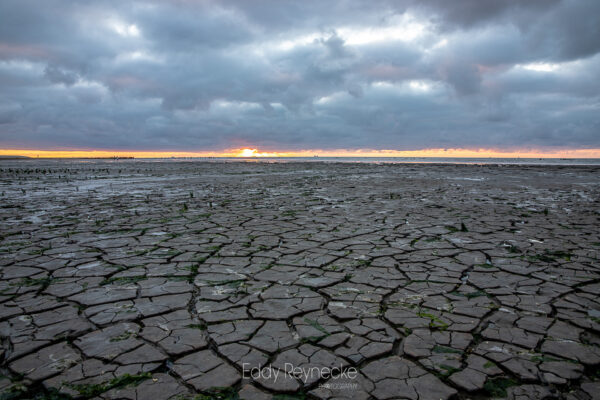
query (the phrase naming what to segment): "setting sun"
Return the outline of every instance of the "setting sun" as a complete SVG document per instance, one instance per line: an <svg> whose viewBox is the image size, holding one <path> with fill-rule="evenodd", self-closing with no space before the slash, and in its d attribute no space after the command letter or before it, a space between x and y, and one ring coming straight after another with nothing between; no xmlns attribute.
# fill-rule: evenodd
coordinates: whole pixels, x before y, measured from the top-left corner
<svg viewBox="0 0 600 400"><path fill-rule="evenodd" d="M268 153L270 152L260 152L256 149L243 148L236 155L236 157L283 157L282 153L274 152Z"/></svg>
<svg viewBox="0 0 600 400"><path fill-rule="evenodd" d="M247 149L242 149L238 155L240 157L249 157L256 156L258 152L257 151L256 149L249 149L245 148Z"/></svg>

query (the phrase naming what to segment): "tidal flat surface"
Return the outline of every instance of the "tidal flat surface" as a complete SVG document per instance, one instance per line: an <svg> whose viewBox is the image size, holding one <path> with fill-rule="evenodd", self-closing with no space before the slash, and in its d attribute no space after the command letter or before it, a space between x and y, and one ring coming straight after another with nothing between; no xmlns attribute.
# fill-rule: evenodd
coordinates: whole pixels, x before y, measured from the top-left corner
<svg viewBox="0 0 600 400"><path fill-rule="evenodd" d="M192 399L199 393L218 398L266 399L283 392L302 398L405 399L532 398L597 399L600 392L600 166L564 166L221 162L58 160L0 160L0 334L2 338L0 391L19 399L40 396L113 399ZM338 367L359 372L353 377L248 375L247 368L262 366L284 373L288 364L297 367Z"/></svg>

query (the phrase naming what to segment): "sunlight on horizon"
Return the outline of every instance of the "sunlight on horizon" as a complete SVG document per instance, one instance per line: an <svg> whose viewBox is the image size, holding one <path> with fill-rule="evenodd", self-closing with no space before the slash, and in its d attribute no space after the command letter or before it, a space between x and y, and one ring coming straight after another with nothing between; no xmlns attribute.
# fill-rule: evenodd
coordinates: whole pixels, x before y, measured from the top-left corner
<svg viewBox="0 0 600 400"><path fill-rule="evenodd" d="M150 151L100 150L48 150L26 149L0 149L0 157L10 157L21 156L33 158L102 158L123 157L146 158L175 158L214 157L237 158L299 157L361 157L440 158L600 158L600 148L596 149L516 149L504 151L500 149L487 148L477 148L473 149L463 148L438 148L414 150L368 149L313 149L270 151L261 151L257 148L244 147L246 148L226 149L219 151Z"/></svg>

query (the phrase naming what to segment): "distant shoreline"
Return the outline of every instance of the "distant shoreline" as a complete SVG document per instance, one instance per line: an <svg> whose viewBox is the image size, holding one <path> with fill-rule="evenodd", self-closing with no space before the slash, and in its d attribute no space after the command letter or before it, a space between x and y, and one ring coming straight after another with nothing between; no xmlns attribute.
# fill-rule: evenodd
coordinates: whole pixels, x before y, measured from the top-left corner
<svg viewBox="0 0 600 400"><path fill-rule="evenodd" d="M477 158L455 157L175 157L153 158L117 157L45 157L5 156L0 155L0 161L46 162L113 161L142 162L176 162L185 163L189 162L220 163L233 163L237 162L258 163L311 163L334 164L338 163L357 164L415 164L478 165L512 165L535 166L600 166L600 158L540 158L536 157L524 158L503 158L485 157Z"/></svg>
<svg viewBox="0 0 600 400"><path fill-rule="evenodd" d="M100 159L100 160L104 159L109 160L130 159L134 159L136 157L128 156L102 157L34 157L14 155L0 155L0 160L24 160L47 159Z"/></svg>

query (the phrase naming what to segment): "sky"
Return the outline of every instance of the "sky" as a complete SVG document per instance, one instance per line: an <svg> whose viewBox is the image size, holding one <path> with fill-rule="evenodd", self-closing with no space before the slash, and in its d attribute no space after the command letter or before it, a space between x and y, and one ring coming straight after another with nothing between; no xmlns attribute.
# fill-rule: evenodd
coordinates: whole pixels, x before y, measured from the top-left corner
<svg viewBox="0 0 600 400"><path fill-rule="evenodd" d="M213 1L195 0L84 1L68 0L1 0L0 5L0 149L216 152L232 149L252 148L260 152L366 149L404 151L431 149L495 149L501 151L543 151L600 149L600 0L399 0L395 1L349 0L326 1L246 0Z"/></svg>

